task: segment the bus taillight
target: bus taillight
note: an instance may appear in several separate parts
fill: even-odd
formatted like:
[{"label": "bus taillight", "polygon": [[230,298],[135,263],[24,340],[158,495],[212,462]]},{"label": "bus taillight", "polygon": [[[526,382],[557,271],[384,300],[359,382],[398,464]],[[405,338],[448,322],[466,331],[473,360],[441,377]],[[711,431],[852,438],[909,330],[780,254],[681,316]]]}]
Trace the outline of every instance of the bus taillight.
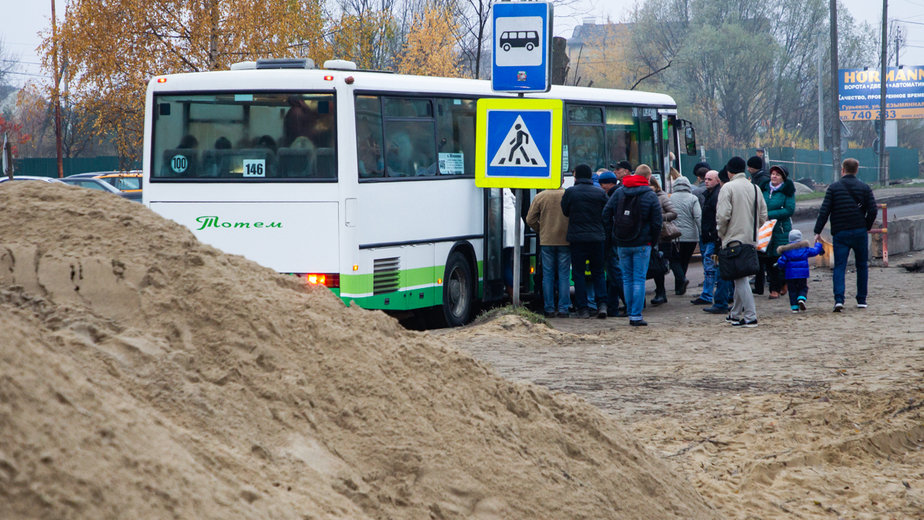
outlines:
[{"label": "bus taillight", "polygon": [[339,273],[309,273],[300,275],[299,276],[305,279],[306,283],[313,285],[323,285],[328,288],[339,288]]}]

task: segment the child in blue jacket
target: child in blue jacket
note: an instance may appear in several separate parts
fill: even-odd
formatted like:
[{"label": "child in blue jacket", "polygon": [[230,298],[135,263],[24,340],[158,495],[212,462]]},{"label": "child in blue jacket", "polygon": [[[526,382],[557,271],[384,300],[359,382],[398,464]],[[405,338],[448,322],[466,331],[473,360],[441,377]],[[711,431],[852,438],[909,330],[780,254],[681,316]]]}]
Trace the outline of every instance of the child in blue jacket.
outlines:
[{"label": "child in blue jacket", "polygon": [[796,229],[792,229],[789,234],[789,244],[777,248],[780,255],[776,265],[785,270],[785,275],[792,312],[796,313],[806,310],[807,292],[807,280],[810,274],[808,258],[824,253],[822,243],[817,243],[811,248],[809,242],[802,239],[802,233]]}]

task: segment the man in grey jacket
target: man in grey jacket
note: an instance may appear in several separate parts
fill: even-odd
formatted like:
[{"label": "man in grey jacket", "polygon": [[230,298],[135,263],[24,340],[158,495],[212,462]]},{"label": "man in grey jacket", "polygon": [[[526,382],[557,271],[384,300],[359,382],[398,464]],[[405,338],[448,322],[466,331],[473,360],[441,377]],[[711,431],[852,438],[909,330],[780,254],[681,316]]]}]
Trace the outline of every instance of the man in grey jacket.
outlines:
[{"label": "man in grey jacket", "polygon": [[[726,166],[730,180],[724,185],[719,193],[716,214],[717,231],[722,243],[722,247],[726,247],[730,242],[739,241],[743,244],[756,245],[756,231],[767,219],[767,206],[758,188],[749,181],[745,173],[746,164],[743,158],[736,156],[729,160]],[[727,320],[735,327],[756,327],[758,323],[754,298],[750,288],[748,277],[746,276],[734,280],[735,287],[733,305]]]}]

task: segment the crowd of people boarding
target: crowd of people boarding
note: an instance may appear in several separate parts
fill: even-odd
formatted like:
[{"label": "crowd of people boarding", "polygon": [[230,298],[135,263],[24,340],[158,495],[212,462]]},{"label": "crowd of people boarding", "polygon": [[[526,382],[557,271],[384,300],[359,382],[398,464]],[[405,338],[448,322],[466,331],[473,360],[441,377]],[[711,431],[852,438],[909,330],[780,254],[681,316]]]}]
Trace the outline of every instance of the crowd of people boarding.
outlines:
[{"label": "crowd of people boarding", "polygon": [[[648,305],[658,306],[667,302],[666,276],[672,275],[674,296],[685,296],[689,289],[688,268],[698,246],[702,260],[703,286],[690,302],[709,314],[722,315],[732,327],[751,328],[759,326],[754,296],[766,294],[772,301],[787,295],[792,313],[804,312],[808,305],[809,258],[824,253],[821,233],[830,219],[834,263],[833,280],[834,312],[844,311],[846,265],[850,251],[854,252],[857,276],[856,301],[859,310],[867,307],[868,263],[868,235],[878,212],[871,188],[856,177],[860,163],[850,157],[842,162],[841,179],[828,187],[814,227],[814,241],[809,243],[791,223],[796,204],[796,186],[783,165],[767,165],[761,153],[746,160],[735,155],[718,171],[704,161],[693,166],[694,183],[672,168],[665,178],[671,189],[663,189],[649,165],[621,161],[612,168],[594,171],[584,163],[573,167],[574,186],[539,192],[530,207],[525,221],[539,236],[544,315],[549,318],[627,318],[630,326],[648,326],[642,314]],[[646,280],[654,279],[654,297],[646,302]]]}]

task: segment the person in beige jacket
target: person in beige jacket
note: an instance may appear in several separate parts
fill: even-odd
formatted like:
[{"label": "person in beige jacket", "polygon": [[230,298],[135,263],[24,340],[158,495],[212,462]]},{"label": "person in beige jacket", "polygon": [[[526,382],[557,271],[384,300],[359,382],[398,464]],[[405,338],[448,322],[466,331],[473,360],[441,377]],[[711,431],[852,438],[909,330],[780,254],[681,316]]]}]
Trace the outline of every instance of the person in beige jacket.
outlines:
[{"label": "person in beige jacket", "polygon": [[[716,216],[717,230],[723,247],[734,241],[739,241],[744,244],[756,245],[756,231],[767,219],[767,205],[758,188],[749,181],[745,173],[746,163],[742,158],[736,156],[729,160],[726,166],[730,180],[722,187],[717,204]],[[734,280],[735,287],[733,304],[729,315],[726,319],[734,326],[743,327],[757,327],[756,307],[747,276]],[[757,219],[755,223],[755,203]]]},{"label": "person in beige jacket", "polygon": [[[563,213],[561,205],[564,189],[540,191],[530,206],[525,222],[539,234],[540,251],[542,267],[542,289],[544,304],[544,313],[546,317],[568,317],[571,303],[570,292],[570,276],[571,258],[570,245],[566,238],[569,220]],[[554,292],[557,285],[558,292],[557,307]]]}]

